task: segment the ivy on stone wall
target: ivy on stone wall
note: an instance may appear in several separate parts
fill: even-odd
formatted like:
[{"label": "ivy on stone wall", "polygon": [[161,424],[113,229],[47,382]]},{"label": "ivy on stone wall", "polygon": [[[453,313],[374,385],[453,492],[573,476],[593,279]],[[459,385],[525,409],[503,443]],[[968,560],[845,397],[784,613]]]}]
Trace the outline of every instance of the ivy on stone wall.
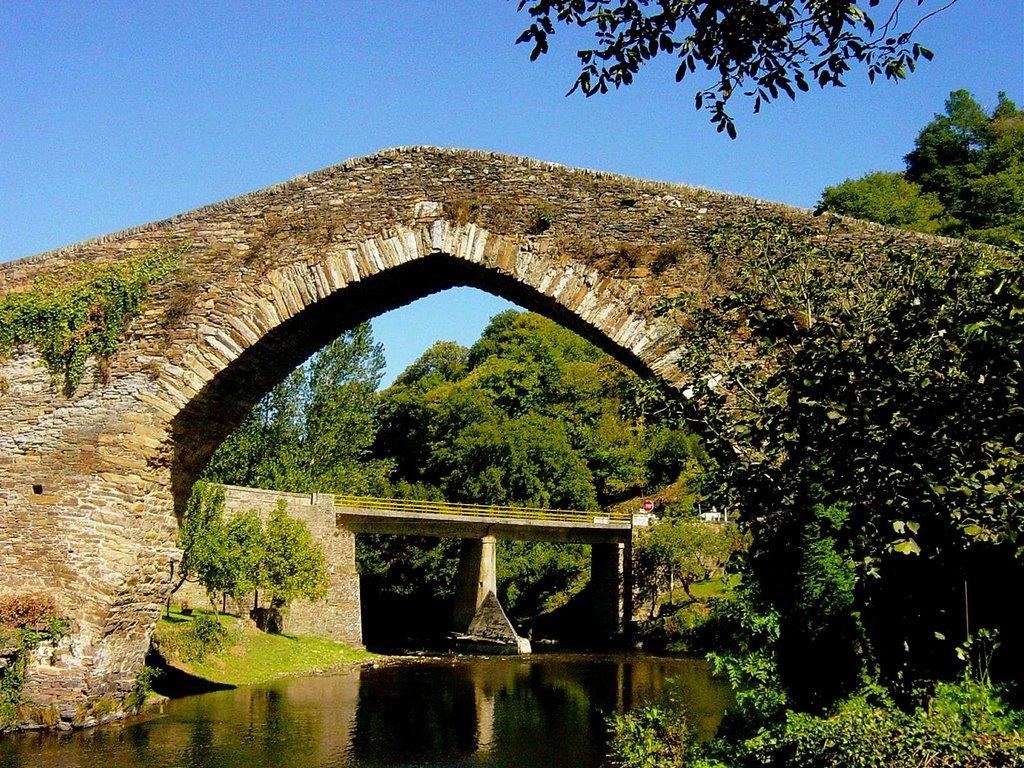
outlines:
[{"label": "ivy on stone wall", "polygon": [[62,381],[65,394],[72,394],[84,376],[86,361],[91,356],[97,360],[102,372],[119,345],[130,321],[138,314],[149,284],[176,269],[183,249],[166,247],[154,248],[147,256],[118,263],[95,265],[77,265],[65,269],[61,274],[51,273],[40,275],[29,289],[8,294],[0,299],[0,360],[21,345],[32,345],[37,349],[54,379]]},{"label": "ivy on stone wall", "polygon": [[59,616],[52,596],[40,594],[21,594],[0,598],[0,733],[14,729],[24,718],[35,719],[38,708],[26,707],[22,694],[28,662],[33,649],[44,643],[50,643],[55,646],[70,633],[71,626],[68,620]]}]

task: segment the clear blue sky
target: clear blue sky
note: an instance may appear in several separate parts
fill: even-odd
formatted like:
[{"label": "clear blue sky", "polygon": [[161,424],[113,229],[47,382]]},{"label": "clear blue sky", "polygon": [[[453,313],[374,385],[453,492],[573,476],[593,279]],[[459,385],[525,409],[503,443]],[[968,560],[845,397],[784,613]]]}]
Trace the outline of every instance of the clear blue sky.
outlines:
[{"label": "clear blue sky", "polygon": [[[531,64],[528,49],[513,42],[528,20],[515,10],[517,0],[350,0],[339,2],[28,2],[0,1],[0,262],[165,217],[387,147],[420,144],[494,150],[642,177],[684,183],[812,207],[824,186],[876,169],[898,170],[919,128],[941,109],[950,89],[967,88],[989,107],[1000,89],[1024,103],[1024,4],[1019,0],[964,0],[923,26],[920,39],[937,54],[905,82],[870,85],[857,74],[846,89],[811,93],[792,103],[777,102],[756,116],[737,101],[738,141],[719,135],[693,107],[692,86],[674,84],[669,61],[646,72],[628,89],[601,97],[563,96],[575,77],[574,37],[559,31],[550,55]],[[507,305],[476,291],[448,292],[375,321],[375,332],[388,350],[390,379],[438,337],[470,344],[491,314]]]}]

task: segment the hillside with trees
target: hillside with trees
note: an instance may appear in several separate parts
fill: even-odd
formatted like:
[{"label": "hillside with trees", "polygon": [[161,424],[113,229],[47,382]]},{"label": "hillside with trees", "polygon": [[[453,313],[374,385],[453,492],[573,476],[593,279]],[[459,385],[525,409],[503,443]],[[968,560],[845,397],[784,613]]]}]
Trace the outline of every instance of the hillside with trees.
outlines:
[{"label": "hillside with trees", "polygon": [[[508,311],[495,316],[472,347],[466,348],[447,342],[437,342],[380,394],[380,428],[373,451],[376,461],[392,463],[391,494],[472,503],[593,510],[663,488],[678,481],[684,469],[702,465],[707,458],[694,434],[643,416],[644,385],[639,378],[579,336],[538,315]],[[446,615],[441,607],[452,594],[458,543],[452,540],[376,537],[359,551],[365,593],[376,605],[400,605],[431,623]],[[584,587],[589,576],[589,552],[581,545],[501,541],[498,556],[498,594],[513,620],[523,621],[562,604]]]},{"label": "hillside with trees", "polygon": [[913,150],[906,155],[904,172],[873,172],[824,189],[818,208],[893,226],[989,243],[1003,247],[1024,244],[1024,114],[1003,92],[989,112],[968,91],[960,90],[952,92],[946,102],[944,113],[939,114],[918,133]]}]

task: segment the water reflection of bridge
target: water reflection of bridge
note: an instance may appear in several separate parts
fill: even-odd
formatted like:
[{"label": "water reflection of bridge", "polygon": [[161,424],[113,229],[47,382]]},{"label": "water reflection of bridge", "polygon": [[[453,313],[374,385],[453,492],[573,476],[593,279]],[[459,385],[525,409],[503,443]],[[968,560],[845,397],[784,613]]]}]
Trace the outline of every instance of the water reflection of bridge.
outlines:
[{"label": "water reflection of bridge", "polygon": [[686,704],[697,738],[708,738],[731,699],[727,682],[712,679],[705,663],[696,660],[635,655],[538,654],[529,658],[435,659],[341,669],[334,674],[276,681],[168,701],[159,715],[136,719],[116,728],[89,729],[56,737],[43,733],[6,735],[0,743],[1,765],[160,766],[386,766],[409,765],[568,766],[590,768],[606,765],[606,716],[658,698],[667,691]]},{"label": "water reflection of bridge", "polygon": [[686,702],[697,737],[706,738],[713,733],[730,698],[727,684],[712,682],[703,661],[628,655],[536,655],[530,661],[503,659],[437,660],[363,668],[342,681],[331,678],[293,681],[282,687],[285,697],[297,707],[323,710],[322,735],[312,735],[324,764],[341,753],[375,764],[468,763],[501,756],[494,764],[507,765],[509,745],[513,743],[523,765],[551,764],[553,755],[572,765],[602,764],[606,716],[657,700],[669,690]]},{"label": "water reflection of bridge", "polygon": [[289,631],[320,635],[362,644],[359,585],[355,567],[355,534],[381,534],[457,538],[462,539],[452,627],[457,632],[506,639],[510,627],[496,599],[496,541],[502,539],[590,544],[591,552],[590,610],[595,638],[605,639],[624,634],[631,611],[630,551],[633,527],[647,525],[646,517],[599,512],[466,504],[322,494],[290,494],[226,486],[225,507],[229,513],[253,509],[267,513],[283,498],[290,515],[303,520],[323,547],[329,563],[329,595],[320,603],[292,605],[288,619]]}]

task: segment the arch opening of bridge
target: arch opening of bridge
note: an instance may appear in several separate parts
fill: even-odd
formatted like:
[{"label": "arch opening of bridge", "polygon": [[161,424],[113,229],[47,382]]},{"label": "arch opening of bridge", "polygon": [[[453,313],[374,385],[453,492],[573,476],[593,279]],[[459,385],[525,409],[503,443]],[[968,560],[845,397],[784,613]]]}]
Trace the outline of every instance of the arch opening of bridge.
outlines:
[{"label": "arch opening of bridge", "polygon": [[[29,701],[67,721],[79,720],[91,701],[123,698],[131,691],[170,586],[178,518],[188,490],[214,449],[273,384],[340,332],[372,316],[446,287],[469,284],[506,297],[586,336],[628,366],[677,385],[684,378],[678,362],[688,338],[687,324],[658,311],[665,296],[685,295],[694,309],[734,287],[742,266],[713,254],[709,242],[716,227],[753,216],[780,216],[813,237],[878,249],[919,236],[850,222],[821,221],[807,211],[678,185],[650,182],[490,153],[420,147],[385,151],[254,193],[155,223],[0,266],[0,295],[26,289],[42,274],[81,274],[97,264],[126,263],[171,245],[181,253],[179,268],[156,283],[120,345],[102,368],[91,362],[75,391],[65,395],[31,347],[16,350],[0,364],[0,596],[50,595],[73,629],[51,656],[32,659],[24,692]],[[734,350],[749,342],[736,335]]]},{"label": "arch opening of bridge", "polygon": [[[433,251],[368,276],[309,305],[260,338],[219,371],[173,418],[174,458],[171,468],[175,509],[180,517],[192,486],[216,448],[237,427],[260,398],[319,349],[344,332],[377,316],[443,290],[459,287],[471,287],[499,296],[546,317],[581,335],[637,373],[651,375],[647,365],[631,350],[613,341],[602,329],[590,324],[555,299],[509,275],[442,251]],[[476,226],[473,237],[506,251],[514,246]],[[595,288],[590,295],[592,304],[603,307],[614,306],[614,299]]]},{"label": "arch opening of bridge", "polygon": [[[435,248],[450,222],[442,220],[431,225],[431,250],[368,276],[306,306],[243,351],[215,375],[171,420],[175,448],[170,478],[176,512],[180,519],[192,486],[218,445],[238,426],[259,399],[316,351],[345,331],[380,314],[452,287],[471,287],[494,294],[547,317],[591,340],[614,358],[641,374],[647,372],[643,361],[537,287],[518,281],[508,274]],[[354,541],[344,539],[356,533],[412,534],[418,525],[408,517],[388,527],[382,519],[350,516],[333,531],[311,516],[305,520],[333,557],[328,598],[316,605],[294,605],[287,620],[288,631],[325,636],[358,645],[363,643],[359,587],[355,570]],[[606,642],[626,635],[630,605],[629,531],[574,533],[546,531],[534,534],[507,526],[503,538],[585,543],[591,546],[591,588],[586,595],[593,608],[594,642]],[[430,535],[463,538],[452,629],[467,634],[488,612],[503,615],[496,599],[494,538],[489,532],[457,533],[448,522]],[[468,234],[476,243],[488,242],[499,252],[511,253],[515,246],[477,226],[468,229]],[[594,306],[614,307],[614,299],[597,289],[588,295]],[[228,505],[240,513],[239,499],[248,498],[242,489],[234,489]],[[406,243],[426,244],[426,232],[419,239],[407,238]],[[455,253],[475,246],[456,243]],[[324,488],[323,493],[345,490]],[[372,247],[373,239],[361,246]]]}]

